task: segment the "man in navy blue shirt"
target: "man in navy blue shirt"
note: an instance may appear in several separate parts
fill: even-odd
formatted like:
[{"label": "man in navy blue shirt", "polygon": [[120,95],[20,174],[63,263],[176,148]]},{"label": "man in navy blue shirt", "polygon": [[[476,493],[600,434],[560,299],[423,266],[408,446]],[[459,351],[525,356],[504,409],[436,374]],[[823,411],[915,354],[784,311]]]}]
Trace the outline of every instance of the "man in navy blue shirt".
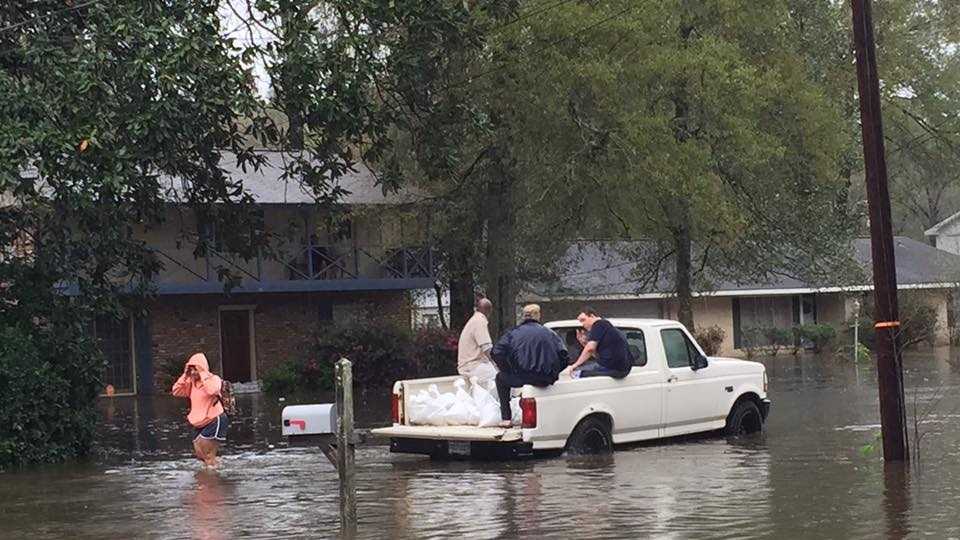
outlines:
[{"label": "man in navy blue shirt", "polygon": [[[628,375],[633,363],[625,335],[597,313],[593,308],[585,307],[577,317],[578,322],[588,331],[587,343],[584,347],[579,357],[567,370],[570,374],[574,374],[580,367],[584,366],[579,372],[579,377],[602,376],[610,376],[616,378],[622,378]],[[592,356],[596,356],[596,362],[587,363]]]},{"label": "man in navy blue shirt", "polygon": [[502,419],[500,427],[511,427],[510,388],[519,388],[528,384],[540,387],[546,387],[556,382],[559,374],[567,364],[568,352],[562,339],[553,331],[540,324],[540,307],[534,304],[523,307],[523,322],[503,336],[492,349],[491,355],[499,370],[495,378],[495,382],[500,402]]}]

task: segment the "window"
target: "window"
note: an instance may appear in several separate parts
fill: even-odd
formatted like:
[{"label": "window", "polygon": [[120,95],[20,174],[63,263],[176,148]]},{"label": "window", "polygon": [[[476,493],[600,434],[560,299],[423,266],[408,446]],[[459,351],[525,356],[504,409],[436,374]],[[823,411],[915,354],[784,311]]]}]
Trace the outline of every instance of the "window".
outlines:
[{"label": "window", "polygon": [[633,361],[633,366],[645,366],[647,363],[647,357],[644,334],[641,330],[629,329],[624,331]]},{"label": "window", "polygon": [[[647,353],[645,343],[645,337],[642,331],[638,329],[632,329],[616,328],[625,336],[633,361],[633,366],[645,366],[647,363]],[[583,350],[577,338],[577,332],[578,328],[573,328],[556,328],[555,330],[564,340],[571,362],[577,359]]]},{"label": "window", "polygon": [[134,393],[134,378],[131,336],[131,320],[127,318],[119,320],[109,316],[104,316],[96,318],[95,327],[95,335],[105,359],[106,363],[103,379],[105,391],[107,385],[111,385],[116,393]]},{"label": "window", "polygon": [[693,358],[699,353],[683,332],[679,329],[666,329],[661,331],[661,334],[669,368],[678,368],[689,367]]}]

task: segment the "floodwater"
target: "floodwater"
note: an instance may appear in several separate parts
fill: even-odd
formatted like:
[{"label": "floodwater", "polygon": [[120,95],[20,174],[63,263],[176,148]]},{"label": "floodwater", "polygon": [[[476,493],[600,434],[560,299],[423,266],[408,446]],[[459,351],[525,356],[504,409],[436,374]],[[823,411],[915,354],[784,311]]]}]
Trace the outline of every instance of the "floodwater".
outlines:
[{"label": "floodwater", "polygon": [[[960,352],[940,351],[909,354],[905,360],[908,403],[921,412],[921,467],[909,470],[884,468],[877,452],[863,447],[876,442],[878,423],[875,369],[816,357],[766,359],[774,408],[765,434],[739,440],[706,437],[632,446],[603,458],[558,457],[509,463],[435,462],[426,458],[390,455],[385,445],[362,446],[357,452],[359,516],[358,536],[366,538],[463,537],[473,538],[526,537],[624,538],[629,537],[722,538],[960,538]],[[338,536],[337,474],[318,451],[286,447],[279,435],[279,405],[259,396],[241,396],[242,416],[234,420],[222,470],[204,473],[190,455],[189,433],[181,418],[185,404],[167,397],[104,400],[97,452],[91,463],[0,475],[0,538],[321,538]],[[385,398],[358,405],[358,421],[369,426],[384,421],[390,408]]]}]

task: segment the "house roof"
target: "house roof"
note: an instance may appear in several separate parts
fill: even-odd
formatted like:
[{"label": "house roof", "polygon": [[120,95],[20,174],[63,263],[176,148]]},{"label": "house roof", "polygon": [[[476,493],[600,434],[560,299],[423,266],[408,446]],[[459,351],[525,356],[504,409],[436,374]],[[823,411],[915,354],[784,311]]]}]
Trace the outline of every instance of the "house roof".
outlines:
[{"label": "house roof", "polygon": [[[531,300],[635,299],[668,297],[672,295],[673,285],[669,276],[661,276],[658,281],[641,290],[642,284],[634,275],[635,264],[625,252],[636,252],[638,248],[642,250],[642,242],[580,242],[571,246],[564,256],[560,266],[567,269],[552,282],[528,284],[525,294]],[[944,288],[953,286],[960,281],[960,256],[930,246],[924,243],[905,237],[895,237],[895,248],[898,288]],[[697,294],[721,296],[755,296],[851,290],[872,290],[872,282],[850,285],[841,283],[812,285],[790,277],[777,277],[766,282],[748,283],[719,282],[712,291],[703,291]],[[853,243],[853,255],[868,276],[872,275],[872,257],[869,239],[856,239]]]},{"label": "house roof", "polygon": [[[237,162],[236,154],[223,151],[220,165],[229,176],[240,179],[245,191],[251,194],[259,204],[315,204],[316,199],[311,192],[294,180],[283,178],[286,166],[295,159],[288,153],[276,151],[259,151],[257,154],[265,156],[265,162],[257,171],[248,166],[245,172]],[[332,184],[341,188],[345,192],[339,202],[348,205],[393,205],[411,203],[422,200],[423,195],[413,187],[405,187],[397,192],[384,193],[374,173],[363,164],[358,164],[335,180]],[[170,176],[161,176],[161,183],[169,188],[165,195],[169,202],[180,202],[185,191],[184,179]],[[38,174],[36,167],[31,166],[22,171],[23,176],[36,178]],[[14,204],[8,194],[0,194],[0,205]],[[41,182],[40,190],[45,189]]]},{"label": "house roof", "polygon": [[[287,166],[296,159],[288,153],[276,151],[262,151],[257,153],[267,158],[257,171],[248,166],[246,172],[238,165],[235,153],[223,152],[220,165],[227,174],[242,181],[243,189],[252,195],[257,202],[263,204],[311,204],[316,202],[314,195],[297,181],[283,177]],[[335,180],[332,185],[345,191],[339,202],[348,205],[387,205],[411,203],[421,199],[422,195],[415,189],[407,187],[397,192],[385,193],[373,172],[364,164],[358,164]],[[183,180],[167,177],[163,180],[171,186],[170,200],[179,201],[178,195],[183,192]]]},{"label": "house roof", "polygon": [[960,217],[960,212],[957,212],[930,228],[923,233],[927,236],[936,236],[940,234],[942,229]]}]

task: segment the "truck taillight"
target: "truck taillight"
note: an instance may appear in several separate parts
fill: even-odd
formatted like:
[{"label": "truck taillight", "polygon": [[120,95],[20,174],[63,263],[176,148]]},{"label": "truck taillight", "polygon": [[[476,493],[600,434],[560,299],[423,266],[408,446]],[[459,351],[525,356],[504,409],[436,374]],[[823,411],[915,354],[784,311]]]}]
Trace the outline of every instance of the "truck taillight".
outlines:
[{"label": "truck taillight", "polygon": [[537,408],[535,398],[520,398],[520,405],[522,416],[522,428],[527,429],[537,428]]},{"label": "truck taillight", "polygon": [[765,395],[768,391],[768,377],[765,371],[764,370],[763,377],[763,391]]},{"label": "truck taillight", "polygon": [[402,423],[401,412],[401,404],[402,398],[401,394],[393,393],[392,398],[391,407],[392,419],[394,423],[398,424]]}]

